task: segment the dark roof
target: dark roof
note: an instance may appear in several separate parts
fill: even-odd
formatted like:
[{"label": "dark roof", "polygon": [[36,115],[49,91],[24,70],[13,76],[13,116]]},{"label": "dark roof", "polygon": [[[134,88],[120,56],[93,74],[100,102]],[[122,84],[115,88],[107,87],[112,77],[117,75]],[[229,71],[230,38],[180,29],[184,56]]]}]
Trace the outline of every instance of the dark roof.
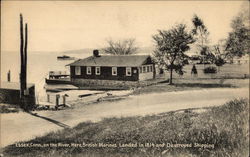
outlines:
[{"label": "dark roof", "polygon": [[148,58],[150,58],[150,56],[148,55],[106,55],[97,57],[92,56],[88,57],[87,58],[78,60],[70,64],[67,65],[71,66],[138,66],[142,65],[146,63]]},{"label": "dark roof", "polygon": [[[20,83],[18,82],[0,82],[0,88],[3,89],[9,89],[16,90],[20,90]],[[33,86],[34,86],[34,84],[28,83],[27,84],[27,88],[29,88]]]}]

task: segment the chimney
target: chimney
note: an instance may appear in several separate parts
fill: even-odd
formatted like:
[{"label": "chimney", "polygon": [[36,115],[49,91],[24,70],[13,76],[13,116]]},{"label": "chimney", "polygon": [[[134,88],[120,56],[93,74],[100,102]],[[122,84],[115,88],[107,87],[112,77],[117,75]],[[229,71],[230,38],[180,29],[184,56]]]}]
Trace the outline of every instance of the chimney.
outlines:
[{"label": "chimney", "polygon": [[95,49],[94,51],[93,49],[93,56],[96,57],[100,57],[99,54],[99,50]]}]

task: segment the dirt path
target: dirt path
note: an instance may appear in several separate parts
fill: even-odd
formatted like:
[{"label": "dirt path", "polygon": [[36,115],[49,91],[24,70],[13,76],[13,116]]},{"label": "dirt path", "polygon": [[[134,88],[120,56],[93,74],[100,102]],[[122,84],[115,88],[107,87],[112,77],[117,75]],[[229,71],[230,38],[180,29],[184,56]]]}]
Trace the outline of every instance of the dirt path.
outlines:
[{"label": "dirt path", "polygon": [[41,136],[49,132],[68,127],[72,127],[83,121],[98,121],[103,118],[114,117],[154,114],[164,112],[173,111],[181,109],[214,106],[223,104],[226,102],[235,98],[244,97],[249,97],[249,92],[248,88],[225,88],[223,89],[216,88],[210,89],[184,91],[149,94],[134,96],[130,96],[126,99],[114,102],[104,102],[88,105],[80,105],[73,109],[57,111],[39,111],[32,114],[24,113],[19,113],[1,114],[1,147],[20,141],[32,139],[37,136]]}]

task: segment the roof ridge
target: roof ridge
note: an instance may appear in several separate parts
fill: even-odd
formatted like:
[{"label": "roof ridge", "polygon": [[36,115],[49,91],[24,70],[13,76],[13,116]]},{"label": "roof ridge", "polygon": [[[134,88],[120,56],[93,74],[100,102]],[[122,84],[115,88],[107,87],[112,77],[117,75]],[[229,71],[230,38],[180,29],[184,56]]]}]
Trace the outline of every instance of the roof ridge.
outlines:
[{"label": "roof ridge", "polygon": [[141,65],[145,63],[148,57],[152,57],[149,55],[105,55],[103,56],[96,57],[94,56],[90,56],[86,58],[78,60],[72,63],[67,65],[68,66],[79,66],[84,65],[88,66],[93,65],[93,66],[98,65],[105,66],[109,66],[113,65],[114,66],[136,66]]},{"label": "roof ridge", "polygon": [[102,56],[151,56],[149,55],[139,55],[135,54],[129,55],[111,55],[107,54],[105,55],[99,55]]}]

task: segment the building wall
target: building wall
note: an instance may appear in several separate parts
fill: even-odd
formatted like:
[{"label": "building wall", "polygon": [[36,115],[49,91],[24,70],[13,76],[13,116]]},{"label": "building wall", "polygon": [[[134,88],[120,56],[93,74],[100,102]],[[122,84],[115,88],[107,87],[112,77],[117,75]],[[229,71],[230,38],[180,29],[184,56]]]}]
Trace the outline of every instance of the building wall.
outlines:
[{"label": "building wall", "polygon": [[[16,104],[20,104],[20,92],[19,90],[11,89],[0,89],[0,103]],[[36,104],[35,99],[35,87],[33,86],[29,88],[29,93],[26,97],[26,103],[24,103],[28,105],[28,108],[33,108],[35,105]]]},{"label": "building wall", "polygon": [[102,89],[100,88],[109,89],[128,89],[130,88],[139,86],[139,82],[137,81],[130,81],[112,80],[106,80],[90,79],[74,78],[71,80],[73,84],[79,87],[91,87],[93,89]]},{"label": "building wall", "polygon": [[20,94],[19,90],[5,89],[0,89],[0,103],[16,104],[18,104],[20,99]]},{"label": "building wall", "polygon": [[148,80],[149,79],[153,79],[154,77],[154,73],[153,72],[150,72],[146,73],[140,73],[139,76],[139,81]]},{"label": "building wall", "polygon": [[112,67],[100,67],[101,73],[100,75],[96,75],[95,68],[96,67],[91,67],[91,73],[89,76],[86,72],[87,69],[86,66],[81,66],[81,75],[76,75],[75,72],[75,66],[71,66],[70,69],[70,74],[72,79],[88,79],[105,80],[115,80],[132,81],[138,81],[139,78],[138,75],[139,72],[137,67],[131,67],[132,73],[132,75],[130,76],[126,76],[126,67],[117,67],[117,74],[116,76],[112,75]]},{"label": "building wall", "polygon": [[[139,81],[149,80],[150,79],[154,79],[155,77],[155,65],[153,64],[146,64],[148,65],[143,65],[138,68],[141,68],[141,70],[139,70]],[[147,71],[148,70],[147,67],[150,66],[151,66],[150,71]],[[144,71],[143,68],[144,66],[146,71]]]}]

